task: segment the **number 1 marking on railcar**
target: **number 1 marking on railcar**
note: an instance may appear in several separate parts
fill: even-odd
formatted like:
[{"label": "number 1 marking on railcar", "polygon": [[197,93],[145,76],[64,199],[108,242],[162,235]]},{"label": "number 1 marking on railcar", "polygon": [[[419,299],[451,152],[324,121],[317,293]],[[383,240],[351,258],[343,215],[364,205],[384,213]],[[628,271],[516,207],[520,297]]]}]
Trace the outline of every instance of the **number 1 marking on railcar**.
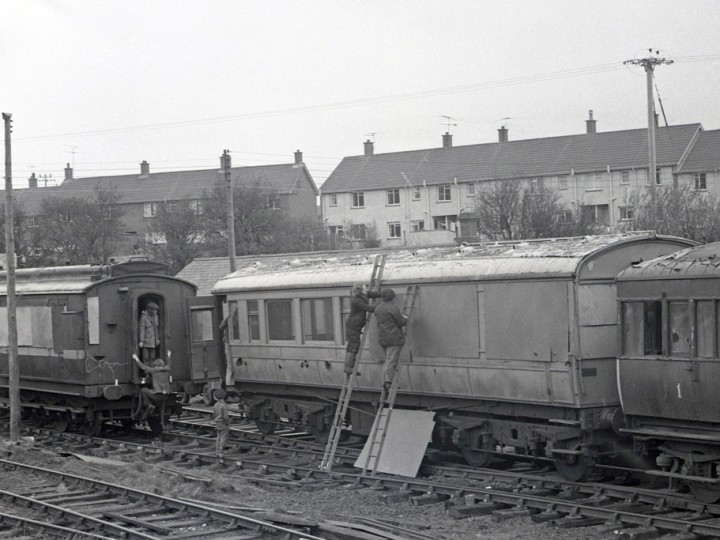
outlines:
[{"label": "number 1 marking on railcar", "polygon": [[681,399],[682,399],[681,390],[681,384],[679,383],[677,384],[677,388],[678,398]]}]

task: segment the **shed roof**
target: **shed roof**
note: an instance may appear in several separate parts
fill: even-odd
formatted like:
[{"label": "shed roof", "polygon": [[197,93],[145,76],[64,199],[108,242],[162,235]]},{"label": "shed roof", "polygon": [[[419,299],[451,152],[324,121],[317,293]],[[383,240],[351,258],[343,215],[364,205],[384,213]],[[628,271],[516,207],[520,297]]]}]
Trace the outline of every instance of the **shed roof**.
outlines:
[{"label": "shed roof", "polygon": [[421,282],[425,280],[439,280],[494,279],[504,276],[524,277],[541,276],[559,277],[573,275],[584,260],[614,246],[655,239],[667,240],[673,237],[660,237],[645,232],[513,242],[502,242],[474,245],[464,245],[458,248],[441,247],[412,250],[399,249],[359,253],[350,252],[294,255],[268,258],[247,258],[238,264],[238,271],[218,281],[212,289],[212,293],[219,294],[247,290],[334,286],[369,280],[376,254],[387,253],[387,259],[383,275],[383,282]]},{"label": "shed roof", "polygon": [[[321,187],[324,194],[407,186],[435,185],[453,182],[474,182],[490,180],[554,175],[606,170],[609,165],[612,169],[633,168],[647,168],[647,129],[629,130],[481,144],[360,156],[345,157]],[[658,166],[676,166],[691,142],[702,127],[698,123],[660,128],[656,129],[656,150]]]}]

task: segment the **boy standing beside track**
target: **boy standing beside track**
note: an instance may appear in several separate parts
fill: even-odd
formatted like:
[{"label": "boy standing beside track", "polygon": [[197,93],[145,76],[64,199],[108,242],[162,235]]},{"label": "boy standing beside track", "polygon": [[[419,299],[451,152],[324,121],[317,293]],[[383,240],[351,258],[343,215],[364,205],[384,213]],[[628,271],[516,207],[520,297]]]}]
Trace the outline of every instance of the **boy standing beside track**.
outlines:
[{"label": "boy standing beside track", "polygon": [[218,458],[222,457],[224,447],[229,435],[230,429],[230,419],[228,406],[225,401],[226,393],[224,389],[218,389],[214,391],[216,402],[214,406],[214,417],[216,425],[217,438],[216,439],[216,455]]}]

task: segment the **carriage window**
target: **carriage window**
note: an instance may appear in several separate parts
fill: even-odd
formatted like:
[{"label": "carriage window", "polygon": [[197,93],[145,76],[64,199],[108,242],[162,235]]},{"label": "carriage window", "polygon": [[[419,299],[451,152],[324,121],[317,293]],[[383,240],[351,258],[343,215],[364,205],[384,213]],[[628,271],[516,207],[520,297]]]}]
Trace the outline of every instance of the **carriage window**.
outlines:
[{"label": "carriage window", "polygon": [[268,340],[294,340],[292,313],[292,300],[270,300],[265,303],[267,318]]},{"label": "carriage window", "polygon": [[304,299],[301,303],[301,307],[304,341],[334,341],[333,317],[332,302],[332,298],[324,298],[320,299]]},{"label": "carriage window", "polygon": [[695,324],[696,330],[696,356],[702,358],[710,358],[714,357],[714,330],[715,325],[714,314],[714,301],[696,301],[696,320]]},{"label": "carriage window", "polygon": [[690,347],[689,302],[669,302],[669,319],[670,329],[669,342],[671,355],[676,356],[688,356]]},{"label": "carriage window", "polygon": [[[250,341],[259,341],[260,339],[259,319],[258,300],[247,300],[248,326],[249,337]],[[239,327],[237,333],[233,335],[233,339],[239,339]],[[237,309],[236,302],[231,302],[231,305],[235,303],[235,310]],[[235,332],[235,328],[233,328],[233,332]],[[237,313],[236,310],[232,313]]]},{"label": "carriage window", "polygon": [[212,314],[212,310],[206,310],[193,310],[191,313],[191,333],[193,342],[204,342],[213,341]]},{"label": "carriage window", "polygon": [[650,355],[657,355],[662,354],[662,328],[661,324],[662,314],[660,301],[649,301],[647,302],[631,302],[623,303],[623,340],[624,354],[629,356]]}]

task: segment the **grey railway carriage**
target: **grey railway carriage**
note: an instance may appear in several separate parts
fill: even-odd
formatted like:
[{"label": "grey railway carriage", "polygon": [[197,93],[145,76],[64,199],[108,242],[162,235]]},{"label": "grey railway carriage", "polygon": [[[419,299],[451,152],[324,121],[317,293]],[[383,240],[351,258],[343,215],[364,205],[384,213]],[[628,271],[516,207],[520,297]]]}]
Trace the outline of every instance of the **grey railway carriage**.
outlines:
[{"label": "grey railway carriage", "polygon": [[654,458],[659,469],[656,474],[688,483],[698,499],[713,502],[720,499],[720,450],[720,242],[685,250],[630,267],[618,276],[618,299],[622,326],[618,371],[620,395],[627,422],[625,433],[634,437],[637,452]]},{"label": "grey railway carriage", "polygon": [[[97,266],[73,266],[17,270],[16,275],[18,346],[20,373],[20,394],[24,421],[47,422],[66,428],[80,428],[89,434],[97,433],[105,421],[113,420],[131,424],[133,412],[138,413],[138,393],[145,376],[134,363],[131,354],[138,352],[138,321],[142,311],[150,301],[159,305],[160,346],[156,353],[164,358],[172,350],[171,369],[173,389],[181,389],[183,382],[190,380],[187,303],[195,294],[195,285],[167,275],[165,266],[143,260],[132,260],[121,264]],[[6,277],[0,276],[0,377],[1,405],[7,406],[8,354]],[[162,429],[162,416],[178,408],[172,393],[155,414],[146,419],[154,432]]]},{"label": "grey railway carriage", "polygon": [[[436,411],[435,443],[460,448],[470,464],[485,465],[496,450],[515,448],[515,452],[552,459],[567,478],[580,479],[598,457],[613,450],[614,432],[622,419],[616,381],[617,323],[615,280],[617,273],[634,262],[651,259],[689,246],[689,240],[638,233],[632,234],[428,249],[388,251],[381,285],[395,290],[399,306],[408,285],[417,285],[416,300],[401,358],[399,391],[395,406]],[[310,428],[321,440],[327,435],[344,375],[344,322],[349,309],[351,284],[369,280],[374,257],[362,254],[331,257],[306,255],[296,259],[260,258],[216,283],[212,293],[225,298],[232,320],[230,346],[236,384],[261,430],[270,431],[279,418]],[[369,433],[381,384],[382,358],[371,324],[348,420],[354,433]]]}]

